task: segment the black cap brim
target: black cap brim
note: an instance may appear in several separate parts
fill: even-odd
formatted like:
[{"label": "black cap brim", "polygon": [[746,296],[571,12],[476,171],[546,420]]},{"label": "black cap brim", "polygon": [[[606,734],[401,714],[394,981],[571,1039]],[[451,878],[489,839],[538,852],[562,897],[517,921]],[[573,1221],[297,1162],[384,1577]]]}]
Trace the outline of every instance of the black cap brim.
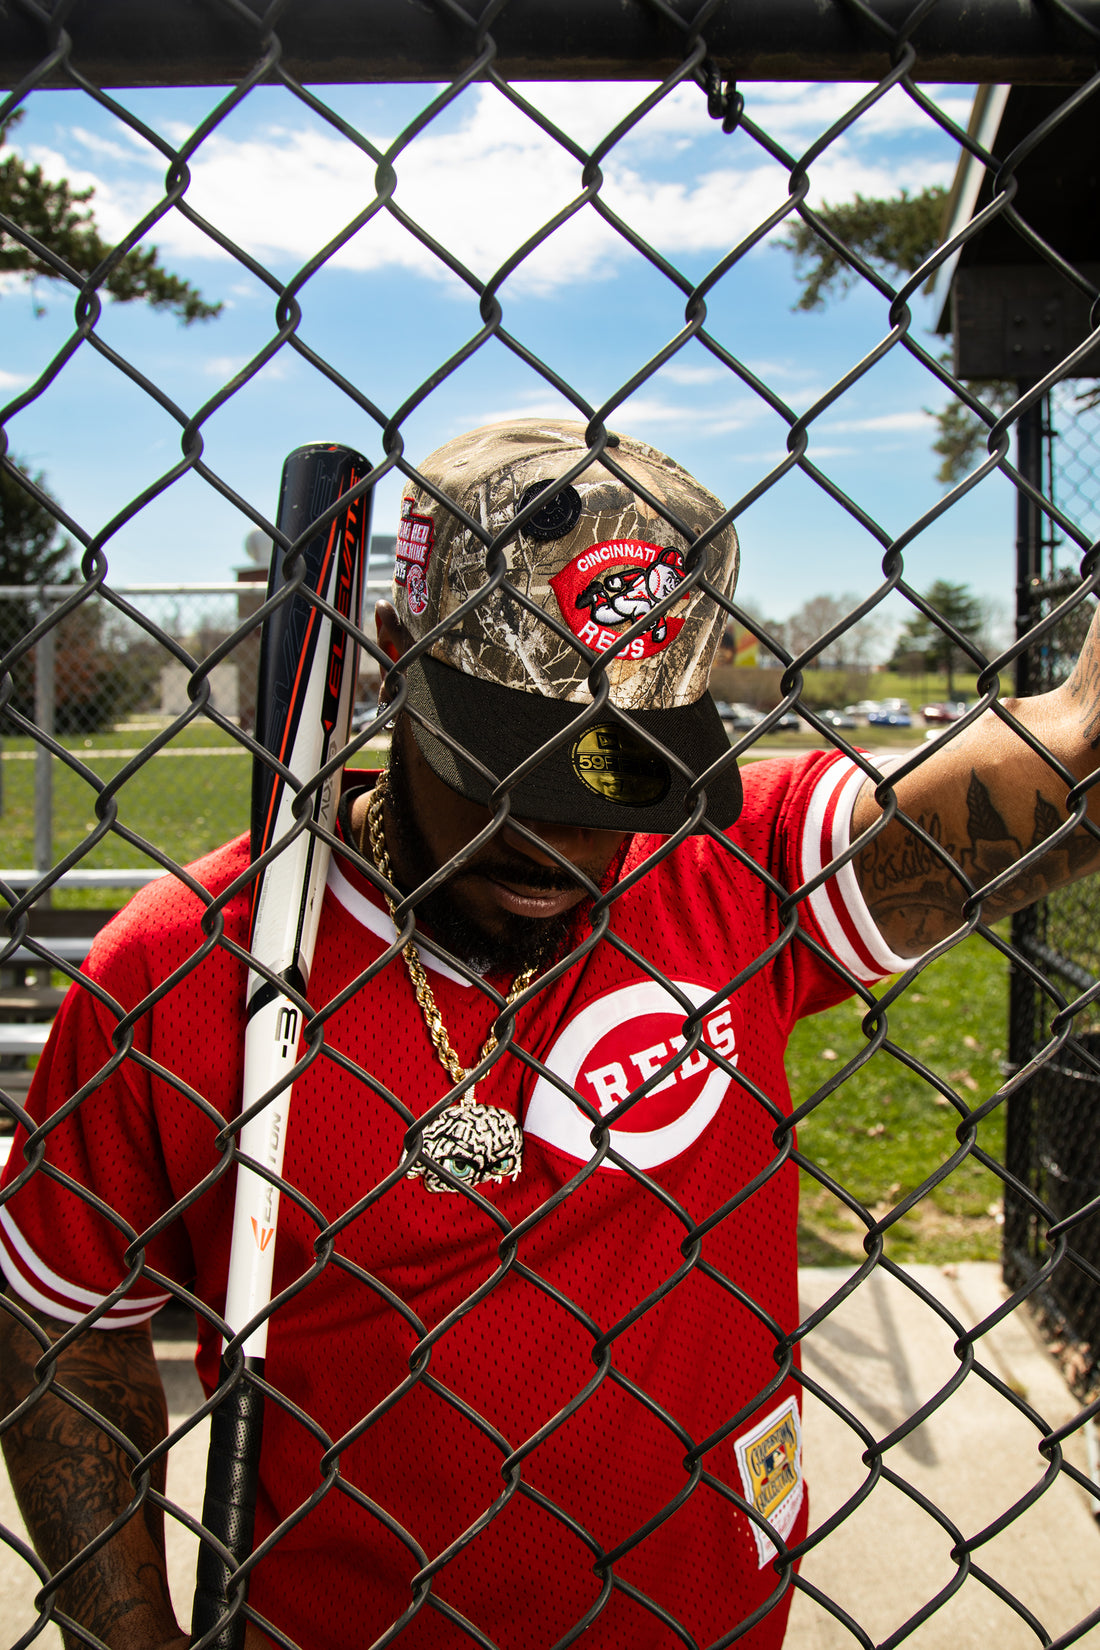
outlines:
[{"label": "black cap brim", "polygon": [[[699,777],[730,752],[729,740],[710,694],[689,705],[664,709],[620,711],[609,705],[600,710],[507,687],[464,674],[430,656],[422,656],[407,669],[410,718],[419,749],[437,777],[462,796],[489,806],[494,789],[547,745],[536,765],[509,789],[511,810],[517,817],[599,829],[668,835],[679,829],[698,803]],[[724,829],[735,821],[742,806],[742,786],[732,758],[707,780],[705,814],[710,824]],[[650,741],[666,748],[683,767],[672,764]],[[453,748],[432,729],[443,731],[463,751]]]}]

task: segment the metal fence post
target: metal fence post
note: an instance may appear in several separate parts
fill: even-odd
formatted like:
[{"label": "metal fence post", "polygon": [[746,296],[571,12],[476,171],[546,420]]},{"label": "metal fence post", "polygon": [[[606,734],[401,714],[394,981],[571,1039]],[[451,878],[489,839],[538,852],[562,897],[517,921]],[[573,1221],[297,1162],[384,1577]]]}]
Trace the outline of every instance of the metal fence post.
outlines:
[{"label": "metal fence post", "polygon": [[[1017,495],[1016,579],[1016,638],[1026,635],[1034,620],[1042,576],[1043,516],[1039,506],[1022,492]],[[1007,1044],[1008,1073],[1016,1073],[1032,1056],[1036,1043],[1037,993],[1026,970],[1015,959],[1010,966]],[[1033,1112],[1030,1083],[1010,1098],[1006,1108],[1006,1167],[1023,1181],[1031,1179]],[[1043,428],[1049,420],[1047,398],[1042,398],[1021,415],[1016,430],[1016,464],[1021,477],[1039,491],[1043,491]],[[1027,1206],[1006,1188],[1004,1203],[1003,1266],[1010,1285],[1025,1276],[1030,1218]],[[1012,948],[1026,956],[1038,935],[1041,909],[1034,904],[1015,914],[1011,921]],[[1036,690],[1036,662],[1025,649],[1017,658],[1015,693],[1021,697]],[[1022,397],[1030,385],[1021,381],[1016,388]]]},{"label": "metal fence post", "polygon": [[[40,873],[47,871],[53,863],[52,838],[52,766],[53,758],[48,748],[39,743],[35,755],[34,811],[34,867]],[[35,718],[38,729],[52,739],[55,729],[56,691],[56,630],[51,626],[35,646]],[[50,611],[49,605],[44,599],[39,610],[43,616]]]}]

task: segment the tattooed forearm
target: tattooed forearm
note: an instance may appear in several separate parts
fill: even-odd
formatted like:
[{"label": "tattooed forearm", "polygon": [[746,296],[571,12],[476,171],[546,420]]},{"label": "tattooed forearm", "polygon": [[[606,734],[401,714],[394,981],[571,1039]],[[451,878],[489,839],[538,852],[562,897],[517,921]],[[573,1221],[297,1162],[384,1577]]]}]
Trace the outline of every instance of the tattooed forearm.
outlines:
[{"label": "tattooed forearm", "polygon": [[[981,918],[989,923],[1016,911],[1077,878],[1100,870],[1100,610],[1096,611],[1071,678],[1063,686],[1032,698],[1003,700],[1003,715],[991,710],[954,738],[929,751],[894,785],[899,811],[885,823],[871,783],[863,787],[851,822],[857,838],[874,828],[877,836],[862,843],[852,864],[864,896],[885,941],[899,956],[914,957],[959,930],[975,896],[981,899]],[[1081,822],[1067,829],[1069,787],[1085,800]]]},{"label": "tattooed forearm", "polygon": [[1090,648],[1088,641],[1066,685],[1067,695],[1077,703],[1082,734],[1092,750],[1100,747],[1100,653],[1094,643]]},{"label": "tattooed forearm", "polygon": [[944,841],[941,822],[937,813],[928,818],[919,817],[918,824],[936,846],[932,847],[913,831],[906,830],[900,841],[893,834],[886,832],[875,838],[862,853],[860,859],[865,891],[868,886],[877,894],[903,885],[910,887],[926,883],[935,888],[945,887],[952,881],[962,887],[953,863],[958,859],[958,850],[954,843]]},{"label": "tattooed forearm", "polygon": [[[166,1434],[165,1402],[146,1330],[90,1331],[58,1356],[53,1381],[34,1404],[3,1432],[3,1448],[16,1497],[39,1554],[54,1572],[75,1557],[128,1507],[136,1494],[129,1478],[134,1458],[118,1447],[98,1424],[81,1414],[67,1394],[84,1402],[130,1440],[136,1455],[146,1455]],[[162,1514],[146,1500],[103,1548],[78,1567],[58,1596],[63,1610],[116,1650],[142,1650],[187,1644],[173,1616],[164,1572]],[[35,1338],[7,1313],[0,1302],[0,1417],[8,1414],[41,1383],[33,1373],[43,1351]],[[164,1492],[163,1462],[151,1472],[152,1487]],[[53,1340],[68,1326],[43,1323]]]},{"label": "tattooed forearm", "polygon": [[[967,789],[965,830],[956,837],[945,827],[939,813],[919,814],[911,821],[899,816],[863,849],[856,862],[861,887],[876,924],[898,955],[915,957],[959,929],[968,899],[1021,860],[1026,848],[995,804],[987,785],[972,768]],[[1074,878],[1100,868],[1100,840],[1081,827],[982,901],[982,919],[990,923],[1015,912]],[[1035,789],[1028,850],[1038,847],[1063,825],[1066,815],[1046,794]]]}]

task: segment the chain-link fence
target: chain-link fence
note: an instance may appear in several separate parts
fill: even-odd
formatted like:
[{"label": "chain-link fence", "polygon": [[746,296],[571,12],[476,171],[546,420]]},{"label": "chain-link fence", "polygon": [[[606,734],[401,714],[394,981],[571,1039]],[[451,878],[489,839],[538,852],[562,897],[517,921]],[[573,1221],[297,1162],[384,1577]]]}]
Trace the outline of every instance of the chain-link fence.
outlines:
[{"label": "chain-link fence", "polygon": [[[11,116],[66,91],[165,180],[87,264],[5,171],[0,256],[71,293],[5,408],[5,472],[78,548],[73,582],[6,593],[0,607],[4,855],[10,941],[0,955],[2,1097],[12,1154],[0,1201],[0,1250],[10,1285],[1,1429],[37,1557],[12,1510],[3,1537],[13,1645],[64,1625],[77,1643],[170,1642],[155,1551],[163,1512],[176,1607],[187,1620],[196,1544],[232,1563],[228,1610],[276,1645],[681,1646],[780,1643],[799,1645],[1086,1643],[1096,1632],[1092,1354],[1077,1347],[1077,1397],[1017,1374],[1029,1302],[1054,1323],[1091,1324],[1100,1281],[1091,1165],[1095,968],[1092,882],[1059,892],[1007,940],[1004,888],[1046,864],[1042,841],[1087,802],[1033,726],[1001,710],[1022,645],[991,657],[922,595],[922,547],[955,523],[964,578],[979,512],[1003,517],[1005,594],[1013,587],[1010,500],[1020,498],[1017,612],[1046,650],[1030,692],[1062,680],[1092,604],[1093,464],[1060,399],[1053,459],[1045,379],[1022,380],[1006,411],[952,371],[913,319],[921,288],[992,222],[1093,304],[1092,191],[1076,200],[1064,247],[1020,206],[1026,162],[1093,98],[1097,24],[1092,6],[705,4],[406,6],[165,4],[156,12],[20,0],[0,18]],[[256,586],[190,604],[140,595],[116,571],[206,506],[277,541],[269,464],[249,470],[253,421],[273,402],[284,452],[309,410],[370,457],[375,494],[399,507],[399,613],[414,625],[431,553],[441,566],[458,484],[416,468],[426,441],[494,420],[576,420],[605,487],[625,488],[649,536],[607,529],[578,547],[545,601],[517,572],[589,519],[586,463],[523,477],[504,515],[465,511],[470,581],[432,641],[503,600],[591,675],[572,732],[551,723],[475,797],[488,766],[449,727],[488,650],[434,704],[415,696],[423,648],[351,627],[391,703],[360,720],[351,765],[375,767],[393,717],[409,743],[389,782],[401,835],[360,796],[335,830],[303,825],[335,849],[313,974],[290,982],[305,1027],[282,1163],[261,1173],[283,1195],[279,1223],[253,1218],[254,1243],[276,1267],[267,1363],[246,1362],[225,1305],[241,1106],[251,870],[241,847],[180,867],[246,828],[255,727]],[[903,276],[835,227],[814,180],[860,192],[864,173],[832,163],[894,109],[992,182],[992,201]],[[697,599],[780,668],[780,698],[718,757],[684,754],[638,704],[599,722],[620,648],[648,661],[681,635],[677,603]],[[971,712],[935,740],[826,715],[805,681],[848,629],[888,613],[930,620],[974,671]],[[126,256],[180,224],[231,262],[240,289],[268,303],[238,360],[199,339],[213,376],[199,387],[118,321]],[[863,331],[798,377],[760,352],[755,308],[776,304],[754,261],[797,219],[856,284]],[[723,582],[719,550],[734,522],[746,557],[784,557],[784,517],[844,543],[856,593],[840,618],[793,649]],[[211,1410],[243,1390],[266,1406],[254,1544],[228,1555],[204,1526],[192,1452]],[[538,766],[564,754],[599,797],[651,799],[674,770],[691,822],[579,852],[551,799],[509,811]],[[646,435],[676,384],[684,443],[701,417],[737,441],[708,514],[690,522],[607,431]],[[925,405],[957,393],[986,431],[964,479],[909,504],[914,451],[870,451],[862,395],[882,385],[884,429],[926,428]],[[28,1095],[29,1068],[92,936],[69,906],[132,869],[167,874],[95,948]],[[1007,155],[965,108],[979,80],[1064,86],[1065,104]],[[116,496],[89,487],[118,436],[93,409],[108,383],[169,434]],[[233,153],[255,168],[274,145],[281,169],[268,197],[240,171],[220,196],[208,171],[252,105],[277,93],[279,118]],[[339,175],[342,213],[284,269],[269,222]],[[87,468],[44,449],[43,423],[85,372],[92,389],[78,417]],[[952,1272],[996,1246],[1003,1197],[1009,1299]],[[393,80],[402,90],[390,137],[358,111],[349,86]],[[161,120],[132,86],[203,86],[201,113]],[[678,173],[684,121],[709,124],[711,166],[689,190]],[[850,852],[847,822],[866,777],[887,809],[886,825]],[[463,145],[488,109],[510,124],[483,180]],[[141,1323],[162,1304],[168,1446]],[[967,732],[985,705],[1012,776],[1005,792]],[[320,166],[300,192],[283,123],[300,116]],[[803,1491],[803,1414],[838,1462]],[[795,80],[817,126],[807,141],[764,79]],[[486,863],[497,914],[470,938],[471,880]],[[738,825],[715,813],[739,763],[748,803]],[[355,326],[333,326],[330,309],[343,279],[357,282]],[[450,163],[457,206],[440,212],[423,178]],[[609,314],[627,304],[629,349],[610,360]],[[382,334],[403,340],[404,374],[379,367]],[[909,833],[891,837],[897,792],[916,798]],[[1085,389],[1078,337],[1058,397]],[[795,1277],[800,1178],[803,1258],[837,1267]],[[555,297],[555,268],[581,271],[580,293]],[[1071,842],[1087,870],[1097,834],[1082,822]],[[1017,793],[1035,813],[1034,837],[1008,817]],[[477,732],[506,743],[503,699]],[[201,1394],[184,1368],[197,1319]],[[1006,958],[1015,1001],[1005,1077]],[[534,669],[518,642],[494,668]],[[608,281],[622,256],[639,287]]]},{"label": "chain-link fence", "polygon": [[[1014,1064],[1023,1068],[1054,1040],[1062,1045],[1015,1098],[1008,1167],[1028,1191],[1010,1194],[1006,1210],[1006,1276],[1032,1286],[1049,1338],[1059,1349],[1076,1390],[1086,1398],[1096,1391],[1100,1325],[1095,1216],[1085,1213],[1100,1188],[1100,1141],[1096,1121],[1095,1013],[1088,1002],[1068,1023],[1063,1014],[1067,1001],[1089,991],[1100,967],[1097,943],[1097,902],[1094,889],[1087,883],[1056,892],[1013,920],[1013,942],[1026,961],[1015,972],[1012,1037]],[[1056,386],[1042,410],[1044,491],[1086,537],[1095,537],[1100,521],[1095,467],[1100,457],[1100,420],[1092,387],[1072,383]],[[1026,591],[1026,629],[1046,621],[1078,587],[1073,553],[1054,521],[1043,523],[1038,561]],[[1081,646],[1087,616],[1077,609],[1047,633],[1028,654],[1028,675],[1033,691],[1063,682]],[[1048,1273],[1050,1211],[1067,1246],[1065,1260]],[[1036,965],[1049,984],[1044,990],[1026,965]]]},{"label": "chain-link fence", "polygon": [[[142,815],[156,796],[158,846],[180,863],[195,859],[248,827],[248,751],[227,728],[254,730],[260,632],[240,634],[240,628],[263,604],[264,586],[249,579],[235,584],[119,589],[136,611],[134,618],[96,597],[52,623],[49,614],[72,594],[66,586],[41,586],[30,595],[13,587],[0,591],[0,639],[4,652],[15,651],[33,627],[45,626],[33,649],[15,659],[9,703],[13,712],[0,753],[0,805],[3,809],[6,868],[48,870],[96,828],[88,814],[86,789],[66,762],[21,726],[57,738],[65,752],[105,780],[140,756],[151,734],[169,729],[190,711],[189,684],[200,662],[235,636],[230,653],[206,674],[211,706],[229,728],[201,722],[160,750],[128,797]],[[108,838],[81,861],[89,869],[134,864],[133,848]],[[364,714],[377,697],[378,676],[367,660],[356,698]],[[368,588],[377,596],[388,591],[384,563],[368,567]],[[171,639],[172,653],[155,637]]]}]

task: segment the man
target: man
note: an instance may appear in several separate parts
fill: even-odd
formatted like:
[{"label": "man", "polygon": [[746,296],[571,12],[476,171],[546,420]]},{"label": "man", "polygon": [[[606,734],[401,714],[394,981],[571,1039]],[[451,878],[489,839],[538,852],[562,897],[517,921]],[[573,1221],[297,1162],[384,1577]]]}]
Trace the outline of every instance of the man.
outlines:
[{"label": "man", "polygon": [[[1100,674],[1095,626],[1069,684],[1011,710],[1050,755],[989,716],[895,784],[910,824],[881,814],[864,766],[835,751],[737,769],[705,686],[737,572],[737,539],[717,500],[659,452],[619,436],[592,457],[581,426],[533,421],[473,431],[429,458],[402,503],[394,600],[376,615],[394,729],[389,776],[348,773],[310,991],[326,1040],[295,1089],[279,1229],[257,1540],[279,1535],[251,1578],[255,1620],[310,1650],[363,1645],[549,1647],[586,1623],[589,1643],[613,1650],[712,1642],[742,1627],[755,1650],[782,1642],[796,1548],[806,1533],[796,1352],[796,1194],[782,1053],[792,1022],[892,973],[960,927],[973,889],[992,881],[987,919],[1097,865],[1097,837],[1081,824],[1053,837],[1072,784],[1096,768]],[[192,868],[214,907],[169,879],[146,890],[103,936],[60,1016],[28,1106],[46,1128],[44,1165],[25,1172],[21,1135],[9,1166],[0,1235],[11,1297],[0,1401],[10,1411],[31,1391],[39,1346],[23,1323],[45,1313],[53,1337],[93,1314],[57,1361],[76,1406],[51,1393],[21,1411],[4,1436],[9,1466],[35,1540],[54,1573],[117,1518],[119,1532],[75,1565],[60,1594],[66,1609],[114,1648],[178,1645],[149,1499],[131,1517],[129,1469],[164,1433],[147,1319],[172,1294],[197,1304],[203,1382],[214,1385],[233,1193],[215,1137],[239,1103],[247,893],[219,898],[247,868],[243,839]]]}]

